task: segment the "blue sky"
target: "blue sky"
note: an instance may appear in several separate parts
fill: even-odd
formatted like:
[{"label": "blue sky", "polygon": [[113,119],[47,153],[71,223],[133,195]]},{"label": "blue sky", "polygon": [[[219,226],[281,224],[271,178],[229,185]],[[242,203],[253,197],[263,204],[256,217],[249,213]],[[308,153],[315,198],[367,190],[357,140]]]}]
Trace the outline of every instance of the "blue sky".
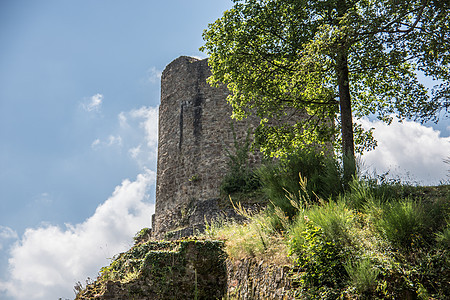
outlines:
[{"label": "blue sky", "polygon": [[[170,0],[166,1],[72,0],[2,0],[0,6],[0,299],[53,299],[75,297],[72,290],[74,283],[95,276],[100,267],[106,265],[112,256],[132,246],[132,237],[140,228],[150,226],[150,216],[153,210],[156,163],[157,115],[160,94],[159,77],[166,64],[181,55],[205,57],[198,49],[203,44],[201,32],[233,4],[228,0]],[[435,184],[448,179],[448,167],[442,161],[450,152],[450,123],[447,119],[436,126],[422,126],[411,121],[387,127],[379,123],[363,120],[363,126],[376,128],[375,136],[379,141],[380,148],[364,156],[366,168],[380,172],[390,170],[391,174],[427,184]]]}]

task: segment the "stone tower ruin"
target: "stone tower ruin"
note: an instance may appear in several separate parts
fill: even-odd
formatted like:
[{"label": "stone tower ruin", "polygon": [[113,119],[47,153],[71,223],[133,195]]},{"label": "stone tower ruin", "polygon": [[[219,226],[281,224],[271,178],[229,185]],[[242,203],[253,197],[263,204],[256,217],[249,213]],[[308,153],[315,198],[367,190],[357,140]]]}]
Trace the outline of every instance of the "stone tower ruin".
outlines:
[{"label": "stone tower ruin", "polygon": [[229,93],[225,86],[217,87],[210,86],[206,80],[211,74],[207,61],[190,57],[182,56],[167,65],[161,76],[161,101],[159,109],[159,129],[157,171],[156,204],[152,225],[153,236],[158,238],[167,237],[168,233],[176,237],[190,235],[195,228],[204,224],[205,218],[209,219],[221,212],[218,202],[220,195],[220,183],[227,171],[228,151],[232,151],[234,144],[233,132],[231,128],[231,121],[238,139],[245,138],[248,128],[255,128],[259,123],[259,118],[248,118],[243,121],[232,121],[231,116],[232,110],[226,99]]}]

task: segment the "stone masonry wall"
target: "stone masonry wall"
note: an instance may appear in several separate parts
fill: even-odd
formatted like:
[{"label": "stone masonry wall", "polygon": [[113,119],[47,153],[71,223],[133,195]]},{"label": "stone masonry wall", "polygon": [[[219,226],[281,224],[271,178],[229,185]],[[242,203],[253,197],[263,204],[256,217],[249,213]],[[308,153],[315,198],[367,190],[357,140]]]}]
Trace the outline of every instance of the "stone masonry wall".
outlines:
[{"label": "stone masonry wall", "polygon": [[[200,211],[196,209],[198,203],[202,201],[213,201],[219,197],[219,189],[222,178],[227,171],[227,149],[232,150],[234,146],[233,133],[231,129],[231,107],[226,101],[229,91],[225,86],[219,87],[212,87],[205,80],[211,75],[207,59],[201,60],[190,57],[182,56],[170,63],[162,73],[161,82],[161,102],[159,110],[159,130],[157,172],[156,205],[153,226],[153,236],[157,238],[166,232],[177,229],[180,220],[185,214],[197,215],[191,219],[204,221],[204,216],[209,217],[207,211]],[[248,128],[254,128],[260,123],[258,118],[249,118],[240,122],[233,121],[236,134],[240,140],[246,136]],[[194,224],[183,224],[188,226]]]},{"label": "stone masonry wall", "polygon": [[227,299],[254,300],[274,299],[275,300],[285,300],[296,299],[296,294],[295,283],[292,279],[292,270],[291,266],[285,266],[273,264],[254,258],[247,258],[239,260],[227,260]]}]

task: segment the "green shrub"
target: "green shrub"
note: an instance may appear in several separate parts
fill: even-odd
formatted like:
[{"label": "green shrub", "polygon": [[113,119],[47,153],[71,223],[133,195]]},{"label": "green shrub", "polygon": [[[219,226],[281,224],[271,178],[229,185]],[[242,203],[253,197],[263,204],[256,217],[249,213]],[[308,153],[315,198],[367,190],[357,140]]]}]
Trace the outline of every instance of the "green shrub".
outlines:
[{"label": "green shrub", "polygon": [[246,170],[241,170],[232,170],[230,173],[226,174],[222,180],[220,188],[222,194],[228,195],[233,194],[239,192],[243,192],[245,193],[256,190],[260,185],[258,178],[252,171]]},{"label": "green shrub", "polygon": [[374,198],[373,192],[369,185],[367,181],[354,178],[349,184],[350,190],[345,195],[345,200],[349,206],[355,209],[360,210],[368,203],[373,202]]},{"label": "green shrub", "polygon": [[398,248],[410,249],[418,243],[423,237],[425,227],[425,213],[421,203],[408,198],[386,204],[382,218],[377,219],[377,227],[381,232],[392,244],[394,246]]},{"label": "green shrub", "polygon": [[298,279],[304,291],[312,297],[319,297],[332,298],[337,296],[326,289],[330,287],[339,289],[344,286],[348,277],[345,269],[345,265],[348,258],[352,256],[353,244],[350,232],[353,225],[354,217],[352,211],[348,209],[343,201],[333,201],[325,202],[321,201],[321,203],[309,207],[299,212],[297,217],[289,229],[290,239],[289,246],[290,254],[296,257],[295,263],[300,269]]},{"label": "green shrub", "polygon": [[321,205],[315,205],[304,211],[301,214],[305,222],[310,219],[313,223],[322,228],[323,232],[329,242],[330,241],[342,245],[349,245],[351,241],[350,229],[353,223],[354,216],[352,211],[346,206],[345,202],[340,200],[341,201],[336,201],[322,202]]},{"label": "green shrub", "polygon": [[266,223],[271,232],[280,233],[285,232],[288,228],[290,224],[288,216],[287,216],[281,208],[274,206],[276,207],[267,207],[263,214],[266,221]]},{"label": "green shrub", "polygon": [[402,183],[401,179],[397,178],[393,179],[394,178],[388,178],[389,172],[379,175],[377,175],[373,178],[364,178],[364,180],[370,188],[373,197],[383,202],[388,202],[392,200],[396,200],[402,198],[407,192],[411,188],[406,184]]},{"label": "green shrub", "polygon": [[337,245],[327,239],[322,228],[316,225],[309,220],[304,222],[303,231],[294,231],[290,244],[290,255],[296,255],[295,263],[300,269],[298,276],[301,286],[305,288],[325,286],[332,287],[337,287],[346,277],[346,273],[344,265],[344,258],[345,256]]},{"label": "green shrub", "polygon": [[369,259],[365,258],[361,260],[353,263],[349,262],[345,265],[345,268],[352,284],[360,294],[366,295],[374,292],[377,285],[377,278],[381,271],[375,267]]},{"label": "green shrub", "polygon": [[449,202],[445,199],[430,201],[414,200],[410,198],[405,198],[397,201],[392,201],[384,205],[381,217],[376,218],[376,224],[381,233],[396,247],[408,250],[418,246],[423,247],[429,247],[436,243],[436,234],[440,235],[443,242],[447,233],[445,228],[448,223],[449,209]]},{"label": "green shrub", "polygon": [[[316,152],[313,150],[298,150],[298,151],[276,162],[268,163],[259,168],[256,172],[261,182],[263,190],[274,205],[280,207],[289,217],[293,217],[298,210],[290,203],[292,199],[301,204],[302,198],[306,196],[313,201],[319,198],[327,198],[337,195],[343,191],[341,170],[336,160],[321,153]],[[307,178],[307,182],[306,190],[303,190],[300,185],[300,176]],[[286,197],[287,194],[291,195],[294,199]]]},{"label": "green shrub", "polygon": [[220,189],[223,194],[228,195],[238,192],[244,192],[244,193],[256,190],[260,187],[260,182],[257,176],[250,167],[248,158],[250,150],[250,131],[247,132],[246,139],[242,142],[237,140],[236,134],[232,123],[230,124],[234,140],[234,149],[232,153],[229,149],[226,149],[229,160],[228,163],[228,173],[223,178],[221,184]]},{"label": "green shrub", "polygon": [[435,238],[439,245],[443,246],[444,249],[450,249],[450,223],[447,223],[447,226],[441,231],[437,233]]},{"label": "green shrub", "polygon": [[417,271],[416,281],[421,283],[426,289],[431,296],[429,299],[447,299],[450,294],[450,253],[449,247],[444,247],[441,249],[432,249],[424,251],[422,258],[418,264]]},{"label": "green shrub", "polygon": [[424,212],[424,240],[429,244],[433,244],[436,242],[435,235],[438,232],[448,235],[450,216],[450,197],[447,197],[447,199],[443,198],[430,201],[423,201],[422,204]]}]

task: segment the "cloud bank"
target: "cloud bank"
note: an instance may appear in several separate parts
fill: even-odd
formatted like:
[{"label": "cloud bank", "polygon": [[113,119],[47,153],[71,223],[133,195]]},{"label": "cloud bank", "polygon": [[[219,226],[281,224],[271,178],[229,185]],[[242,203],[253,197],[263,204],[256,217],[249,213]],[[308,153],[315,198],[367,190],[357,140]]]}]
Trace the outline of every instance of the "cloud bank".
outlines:
[{"label": "cloud bank", "polygon": [[[0,250],[12,241],[17,240],[10,250],[9,255],[7,280],[0,282],[0,298],[4,299],[3,295],[9,299],[22,300],[36,300],[66,298],[74,298],[73,287],[77,281],[84,282],[87,277],[95,278],[101,267],[109,264],[113,256],[130,248],[133,243],[132,237],[142,228],[150,227],[151,217],[154,211],[154,204],[150,202],[149,191],[156,182],[156,173],[149,169],[155,161],[158,136],[158,107],[142,107],[118,114],[118,128],[108,135],[93,141],[91,147],[96,151],[108,151],[112,146],[125,149],[130,157],[139,164],[141,171],[134,181],[127,179],[122,182],[105,202],[98,206],[94,214],[82,223],[73,225],[67,224],[60,226],[45,224],[37,228],[28,228],[20,238],[12,228],[0,226]],[[99,109],[103,98],[102,94],[95,94],[84,107],[88,111],[94,111]]]},{"label": "cloud bank", "polygon": [[[130,248],[133,243],[132,237],[141,229],[150,225],[154,207],[149,196],[149,190],[154,187],[156,176],[155,172],[149,169],[154,163],[156,158],[158,107],[141,107],[141,108],[118,114],[118,127],[111,134],[93,141],[91,147],[96,151],[103,153],[113,147],[123,148],[132,159],[139,164],[141,171],[134,181],[124,180],[104,203],[98,206],[94,214],[82,223],[73,225],[67,224],[60,226],[45,224],[37,228],[28,228],[20,238],[12,228],[0,227],[0,249],[13,240],[17,240],[10,250],[9,255],[7,280],[0,282],[0,298],[4,299],[3,295],[9,299],[22,300],[66,299],[74,297],[73,288],[76,282],[84,282],[87,277],[95,278],[100,268],[109,264],[113,256]],[[91,97],[92,108],[101,105],[101,95]]]},{"label": "cloud bank", "polygon": [[[68,224],[64,227],[49,225],[27,229],[22,237],[11,249],[9,263],[9,280],[0,283],[0,290],[10,297],[20,300],[73,298],[73,286],[78,281],[84,282],[87,276],[94,278],[101,267],[109,264],[109,258],[130,248],[134,234],[142,228],[150,226],[150,218],[154,210],[154,205],[148,202],[148,190],[155,181],[155,175],[153,171],[148,170],[144,173],[139,174],[134,181],[124,180],[104,203],[98,206],[94,214],[83,223],[74,225]],[[14,231],[1,227],[1,236],[9,237],[14,236]]]},{"label": "cloud bank", "polygon": [[365,153],[362,157],[365,166],[373,170],[380,174],[388,172],[391,178],[399,177],[422,185],[436,185],[450,180],[449,173],[450,165],[443,162],[450,156],[450,137],[442,137],[438,131],[415,122],[409,121],[398,122],[395,118],[390,126],[380,121],[370,121],[365,118],[359,121],[365,129],[374,128],[374,136],[378,143],[378,147],[375,150]]}]

